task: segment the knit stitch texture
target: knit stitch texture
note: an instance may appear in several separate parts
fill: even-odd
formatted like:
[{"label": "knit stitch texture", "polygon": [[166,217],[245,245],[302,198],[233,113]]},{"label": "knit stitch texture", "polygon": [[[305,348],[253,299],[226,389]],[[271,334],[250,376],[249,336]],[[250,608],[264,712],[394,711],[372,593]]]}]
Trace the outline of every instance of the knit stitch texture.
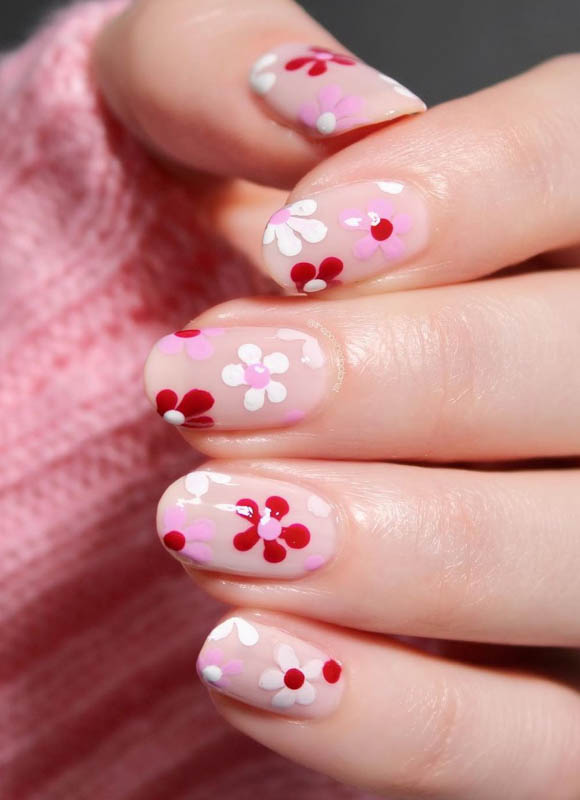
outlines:
[{"label": "knit stitch texture", "polygon": [[0,769],[3,800],[200,800],[220,797],[270,800],[362,797],[357,793],[289,763],[230,729],[219,719],[194,673],[195,656],[204,636],[221,610],[193,586],[177,565],[160,550],[153,528],[155,503],[167,484],[197,464],[191,451],[153,412],[142,395],[142,364],[153,341],[213,304],[257,289],[247,265],[195,223],[195,198],[172,181],[104,109],[90,77],[90,47],[105,19],[122,4],[91,2],[60,13],[18,52],[5,56],[0,65],[0,368],[0,518],[3,531],[0,562]]}]

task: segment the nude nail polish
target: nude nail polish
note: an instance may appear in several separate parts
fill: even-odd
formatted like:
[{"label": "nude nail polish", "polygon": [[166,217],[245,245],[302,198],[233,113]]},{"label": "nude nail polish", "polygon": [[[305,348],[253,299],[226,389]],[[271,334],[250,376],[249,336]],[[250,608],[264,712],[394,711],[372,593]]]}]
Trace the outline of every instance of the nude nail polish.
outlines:
[{"label": "nude nail polish", "polygon": [[322,47],[291,43],[280,45],[258,58],[250,72],[250,86],[277,119],[300,130],[306,135],[314,137],[335,136],[356,128],[376,124],[402,116],[423,111],[427,108],[419,98],[395,80],[383,74],[349,54],[337,53]]},{"label": "nude nail polish", "polygon": [[315,413],[325,400],[329,387],[331,369],[327,353],[317,337],[303,331],[285,328],[243,327],[239,328],[215,328],[182,330],[161,339],[152,350],[145,368],[145,383],[147,394],[161,417],[169,424],[192,429],[255,429],[281,427],[295,424]]},{"label": "nude nail polish", "polygon": [[329,716],[339,705],[344,689],[343,669],[341,663],[318,647],[292,635],[286,631],[235,615],[226,619],[210,633],[198,657],[197,668],[201,680],[209,687],[249,705],[286,716],[304,719]]},{"label": "nude nail polish", "polygon": [[312,294],[340,284],[354,283],[375,275],[390,271],[408,262],[424,248],[428,240],[429,226],[427,206],[420,190],[399,181],[382,180],[354,182],[316,193],[293,202],[276,212],[267,223],[263,238],[263,257],[272,277],[291,294]]},{"label": "nude nail polish", "polygon": [[286,482],[252,475],[243,475],[203,470],[197,470],[172,484],[163,495],[158,507],[157,526],[161,542],[168,551],[184,564],[207,570],[270,579],[301,578],[322,568],[334,557],[337,546],[337,516],[330,503],[310,489]]}]

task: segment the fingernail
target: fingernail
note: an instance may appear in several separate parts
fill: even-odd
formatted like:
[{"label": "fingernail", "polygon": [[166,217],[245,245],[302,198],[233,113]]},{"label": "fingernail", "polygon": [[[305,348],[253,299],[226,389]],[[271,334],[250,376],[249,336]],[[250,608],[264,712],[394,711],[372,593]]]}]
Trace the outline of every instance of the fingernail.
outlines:
[{"label": "fingernail", "polygon": [[427,206],[418,189],[398,181],[378,180],[351,183],[316,193],[287,205],[272,216],[266,226],[263,239],[263,256],[273,278],[289,292],[303,294],[313,293],[344,283],[353,283],[374,275],[386,272],[416,256],[426,245],[429,230]]},{"label": "fingernail", "polygon": [[330,368],[328,359],[318,339],[310,334],[293,329],[279,328],[243,327],[221,329],[215,328],[182,330],[161,339],[152,350],[145,368],[145,383],[147,394],[159,413],[169,424],[194,429],[257,429],[293,425],[313,413],[322,404],[327,392]]},{"label": "fingernail", "polygon": [[337,536],[336,514],[329,503],[311,490],[292,484],[267,478],[202,470],[198,470],[170,485],[159,503],[157,525],[161,541],[169,552],[184,563],[208,570],[273,579],[302,577],[319,569],[330,561],[336,552]]},{"label": "fingernail", "polygon": [[337,135],[356,128],[375,124],[425,110],[426,106],[419,98],[396,81],[350,55],[333,52],[325,48],[300,44],[284,44],[261,56],[254,64],[250,73],[250,85],[253,91],[262,98],[277,118],[311,136],[322,137]]},{"label": "fingernail", "polygon": [[299,718],[314,718],[328,716],[338,707],[344,688],[341,663],[317,647],[282,630],[239,617],[230,617],[215,628],[209,635],[198,657],[197,667],[199,676],[206,685],[240,701],[264,710]]}]

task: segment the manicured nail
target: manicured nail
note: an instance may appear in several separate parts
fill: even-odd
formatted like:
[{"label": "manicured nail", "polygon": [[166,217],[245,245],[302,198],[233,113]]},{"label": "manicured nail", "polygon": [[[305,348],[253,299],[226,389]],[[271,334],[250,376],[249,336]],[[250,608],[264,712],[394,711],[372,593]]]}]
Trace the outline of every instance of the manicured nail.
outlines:
[{"label": "manicured nail", "polygon": [[298,578],[316,571],[332,559],[336,551],[336,515],[329,503],[312,491],[297,485],[261,477],[198,470],[177,481],[168,488],[159,503],[157,527],[161,541],[169,552],[184,563],[208,570],[267,578]]},{"label": "manicured nail", "polygon": [[258,708],[298,718],[313,718],[329,716],[339,704],[344,688],[341,664],[315,646],[291,635],[285,631],[239,617],[229,617],[210,633],[198,657],[197,667],[199,676],[206,685],[240,701]]},{"label": "manicured nail", "polygon": [[284,44],[261,56],[254,64],[250,73],[250,85],[254,92],[263,98],[269,108],[280,121],[298,128],[308,135],[319,137],[337,135],[356,128],[375,124],[406,115],[424,111],[427,107],[419,98],[396,81],[349,55],[333,52],[325,48],[300,44]]},{"label": "manicured nail", "polygon": [[164,420],[172,425],[200,429],[257,429],[293,425],[315,411],[323,401],[327,393],[330,369],[327,357],[317,338],[305,332],[283,328],[244,327],[221,329],[214,328],[182,330],[161,339],[150,354],[145,369],[145,382],[147,394]]},{"label": "manicured nail", "polygon": [[275,280],[291,293],[310,294],[344,283],[352,283],[390,270],[416,256],[425,245],[428,237],[428,215],[425,201],[418,190],[399,181],[378,180],[351,183],[313,194],[307,198],[296,201],[276,212],[267,223],[263,239],[264,260]]}]

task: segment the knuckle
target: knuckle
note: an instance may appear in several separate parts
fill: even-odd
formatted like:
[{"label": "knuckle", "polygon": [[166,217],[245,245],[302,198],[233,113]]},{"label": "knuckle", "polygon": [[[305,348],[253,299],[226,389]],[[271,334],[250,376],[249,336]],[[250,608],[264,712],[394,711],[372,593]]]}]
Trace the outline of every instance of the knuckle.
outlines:
[{"label": "knuckle", "polygon": [[[465,706],[460,688],[441,679],[429,687],[419,699],[415,696],[411,700],[418,722],[416,732],[418,745],[411,756],[401,763],[399,776],[395,781],[397,788],[415,796],[439,792],[449,788],[450,778],[456,773],[455,766],[462,755],[461,740],[461,732],[464,728]],[[418,707],[421,713],[416,713]]]}]

